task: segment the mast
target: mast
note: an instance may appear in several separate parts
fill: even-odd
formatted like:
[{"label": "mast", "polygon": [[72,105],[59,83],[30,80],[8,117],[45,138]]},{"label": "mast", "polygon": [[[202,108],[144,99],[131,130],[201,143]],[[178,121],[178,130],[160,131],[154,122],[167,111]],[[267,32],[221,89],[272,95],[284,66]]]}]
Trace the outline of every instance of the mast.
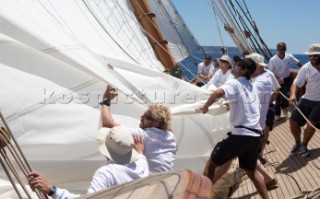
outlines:
[{"label": "mast", "polygon": [[147,36],[157,56],[160,61],[164,66],[166,69],[165,73],[166,72],[171,72],[177,70],[179,70],[176,62],[168,46],[168,43],[164,38],[161,32],[158,24],[155,18],[155,14],[151,12],[151,9],[147,1],[148,0],[130,0],[131,3],[137,17],[140,23],[146,32],[148,33]]}]

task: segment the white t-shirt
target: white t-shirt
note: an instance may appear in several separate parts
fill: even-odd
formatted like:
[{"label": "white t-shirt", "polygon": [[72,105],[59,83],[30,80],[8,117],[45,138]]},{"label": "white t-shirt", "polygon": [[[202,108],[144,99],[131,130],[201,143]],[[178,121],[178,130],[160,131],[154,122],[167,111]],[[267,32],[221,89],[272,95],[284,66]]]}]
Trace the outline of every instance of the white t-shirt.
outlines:
[{"label": "white t-shirt", "polygon": [[173,170],[174,166],[174,162],[177,149],[176,144],[176,139],[175,135],[171,132],[163,130],[156,128],[148,128],[144,129],[138,128],[140,129],[130,129],[131,133],[140,135],[144,141],[144,154],[147,158],[148,163],[149,165],[149,169],[151,173],[157,172],[161,172]]},{"label": "white t-shirt", "polygon": [[[110,187],[128,182],[137,179],[148,176],[150,174],[146,157],[139,153],[137,160],[133,162],[126,165],[122,165],[118,164],[111,160],[107,162],[104,166],[100,167],[95,173],[93,177],[89,188],[88,189],[87,194],[99,191]],[[54,199],[70,199],[80,197],[80,195],[71,193],[68,190],[64,189],[57,188],[56,193],[51,196]]]},{"label": "white t-shirt", "polygon": [[[226,81],[225,84],[220,87],[224,90],[226,99],[229,101],[230,107],[230,121],[232,125],[236,126],[240,125],[261,131],[261,127],[259,123],[260,115],[260,102],[256,91],[254,87],[251,82],[244,77],[240,77],[236,79],[231,79]],[[245,135],[257,137],[261,135],[244,128],[235,128],[232,130],[232,134],[237,135]]]},{"label": "white t-shirt", "polygon": [[276,77],[287,78],[290,74],[290,64],[295,64],[295,65],[299,63],[299,60],[294,57],[293,55],[286,53],[284,59],[281,59],[277,56],[279,55],[274,55],[270,60],[268,65],[268,69],[272,72],[273,72]]},{"label": "white t-shirt", "polygon": [[266,70],[265,72],[255,77],[251,78],[252,81],[258,94],[260,103],[261,104],[260,111],[260,118],[259,123],[262,129],[266,128],[265,127],[266,117],[269,106],[269,103],[272,92],[272,82],[271,75],[269,75],[273,73],[268,73]]},{"label": "white t-shirt", "polygon": [[226,73],[224,75],[221,69],[219,69],[212,77],[209,82],[205,85],[205,88],[209,89],[212,83],[214,86],[218,88],[219,87],[223,85],[228,79],[233,79],[234,77],[231,72],[231,69],[228,69]]},{"label": "white t-shirt", "polygon": [[205,85],[209,80],[210,79],[205,80],[201,78],[199,74],[201,73],[206,76],[210,74],[211,75],[213,74],[213,70],[214,66],[211,62],[207,67],[204,63],[205,62],[202,62],[198,64],[197,69],[197,82],[203,82]]},{"label": "white t-shirt", "polygon": [[314,101],[320,101],[320,88],[319,90],[320,82],[320,72],[313,66],[312,66],[311,62],[307,62],[309,63],[304,64],[299,70],[297,75],[293,83],[294,84],[300,88],[307,82],[306,86],[306,90],[304,95],[301,97],[303,98]]}]

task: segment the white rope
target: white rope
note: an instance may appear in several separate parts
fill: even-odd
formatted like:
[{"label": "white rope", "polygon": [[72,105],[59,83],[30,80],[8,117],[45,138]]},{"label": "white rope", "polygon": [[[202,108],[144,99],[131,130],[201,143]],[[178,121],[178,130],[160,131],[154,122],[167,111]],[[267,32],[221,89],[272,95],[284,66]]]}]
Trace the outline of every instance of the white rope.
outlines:
[{"label": "white rope", "polygon": [[[298,111],[307,122],[310,126],[316,130],[320,131],[320,130],[313,125],[303,113],[298,107],[296,103],[293,103],[293,105],[297,111]],[[285,99],[289,101],[289,100],[281,91],[280,93]]]}]

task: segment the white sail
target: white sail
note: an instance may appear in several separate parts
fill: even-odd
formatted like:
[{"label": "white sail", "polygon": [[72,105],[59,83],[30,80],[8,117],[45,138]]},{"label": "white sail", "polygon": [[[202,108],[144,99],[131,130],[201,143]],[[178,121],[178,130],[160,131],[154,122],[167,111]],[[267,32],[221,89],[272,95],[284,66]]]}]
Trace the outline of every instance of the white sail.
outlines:
[{"label": "white sail", "polygon": [[[99,103],[107,83],[118,89],[121,94],[112,106],[115,119],[121,123],[136,128],[142,115],[149,103],[164,103],[170,106],[174,116],[173,128],[177,137],[178,147],[177,159],[175,163],[177,169],[187,168],[201,172],[214,144],[223,137],[230,127],[225,108],[217,104],[212,107],[211,114],[195,113],[195,108],[208,97],[209,92],[163,73],[163,67],[156,58],[148,41],[132,12],[131,7],[126,0],[85,1],[69,0],[41,1],[25,0],[3,0],[0,7],[0,81],[0,109],[33,169],[45,175],[52,183],[81,193],[85,193],[94,171],[104,162],[104,158],[98,153],[95,137],[100,125]],[[8,189],[5,185],[0,194],[7,194]],[[1,171],[1,180],[5,176]]]}]

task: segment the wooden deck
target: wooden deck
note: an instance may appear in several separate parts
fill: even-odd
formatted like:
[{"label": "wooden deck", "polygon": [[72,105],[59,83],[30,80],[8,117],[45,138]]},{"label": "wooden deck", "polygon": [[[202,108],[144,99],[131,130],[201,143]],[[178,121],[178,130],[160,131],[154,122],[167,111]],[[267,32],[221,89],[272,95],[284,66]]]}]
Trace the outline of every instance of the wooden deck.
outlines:
[{"label": "wooden deck", "polygon": [[[283,199],[292,198],[304,191],[310,191],[320,187],[320,136],[319,131],[317,131],[307,147],[311,153],[310,157],[304,158],[299,155],[289,157],[289,152],[294,143],[294,140],[289,128],[289,122],[286,118],[282,118],[279,122],[276,122],[274,130],[270,132],[270,143],[266,148],[264,157],[269,161],[265,166],[269,172],[275,175],[278,180],[278,187],[268,191],[271,199]],[[261,198],[257,192],[251,180],[245,175],[241,178],[238,174],[235,181],[240,182],[232,187],[229,198],[253,199],[257,199]],[[301,196],[296,198],[302,198]],[[320,198],[319,196],[315,198]]]}]

